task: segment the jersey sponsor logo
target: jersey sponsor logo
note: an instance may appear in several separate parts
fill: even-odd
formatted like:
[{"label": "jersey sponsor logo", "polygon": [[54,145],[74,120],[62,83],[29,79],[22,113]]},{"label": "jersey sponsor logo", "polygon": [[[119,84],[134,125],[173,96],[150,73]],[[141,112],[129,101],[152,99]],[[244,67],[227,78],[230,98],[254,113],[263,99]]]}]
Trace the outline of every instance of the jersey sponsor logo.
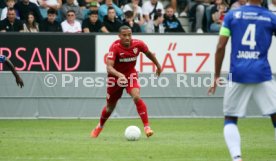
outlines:
[{"label": "jersey sponsor logo", "polygon": [[263,15],[260,15],[256,12],[246,12],[236,11],[238,12],[234,12],[234,18],[237,19],[251,20],[255,20],[264,21],[271,22],[271,18]]},{"label": "jersey sponsor logo", "polygon": [[138,50],[139,49],[135,48],[133,50],[134,54],[137,54]]},{"label": "jersey sponsor logo", "polygon": [[113,52],[109,52],[107,57],[109,58],[113,58],[114,53]]},{"label": "jersey sponsor logo", "polygon": [[238,11],[234,13],[234,17],[237,19],[240,19],[241,17],[241,13],[243,12],[240,11]]},{"label": "jersey sponsor logo", "polygon": [[264,21],[271,22],[271,18],[269,17],[265,17],[267,16],[260,15],[256,12],[248,12],[236,11],[238,12],[234,12],[233,15],[235,19],[239,19],[250,20],[255,20]]},{"label": "jersey sponsor logo", "polygon": [[119,59],[119,62],[132,62],[137,60],[137,57],[131,57],[129,58],[123,58]]},{"label": "jersey sponsor logo", "polygon": [[237,58],[240,59],[259,59],[260,52],[258,51],[238,51],[238,53]]}]

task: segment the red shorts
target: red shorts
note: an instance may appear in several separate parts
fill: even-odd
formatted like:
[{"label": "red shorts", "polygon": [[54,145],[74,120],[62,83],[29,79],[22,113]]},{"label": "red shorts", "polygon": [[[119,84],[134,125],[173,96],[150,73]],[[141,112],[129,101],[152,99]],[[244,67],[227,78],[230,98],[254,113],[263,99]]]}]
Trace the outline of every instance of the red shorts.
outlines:
[{"label": "red shorts", "polygon": [[113,77],[108,77],[108,80],[107,95],[106,97],[107,103],[111,104],[112,103],[116,103],[121,97],[123,93],[124,88],[126,88],[127,93],[130,93],[133,88],[137,88],[140,89],[140,85],[138,80],[138,76],[137,75],[131,78],[128,78],[128,82],[125,86],[124,84],[123,86],[117,83],[117,79]]}]

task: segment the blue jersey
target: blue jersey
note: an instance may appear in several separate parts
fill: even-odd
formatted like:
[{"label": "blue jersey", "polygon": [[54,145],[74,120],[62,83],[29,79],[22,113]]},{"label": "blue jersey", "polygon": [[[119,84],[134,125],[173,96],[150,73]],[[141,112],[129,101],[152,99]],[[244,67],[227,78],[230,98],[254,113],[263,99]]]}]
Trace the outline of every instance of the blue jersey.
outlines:
[{"label": "blue jersey", "polygon": [[276,32],[276,16],[272,13],[266,9],[258,6],[248,5],[231,11],[226,14],[222,28],[230,30],[231,42],[231,57],[230,72],[232,75],[232,81],[242,83],[257,83],[270,80],[272,79],[272,74],[270,66],[267,58],[268,54],[268,50],[271,44],[273,34]]},{"label": "blue jersey", "polygon": [[6,59],[5,55],[0,55],[0,63],[4,63]]}]

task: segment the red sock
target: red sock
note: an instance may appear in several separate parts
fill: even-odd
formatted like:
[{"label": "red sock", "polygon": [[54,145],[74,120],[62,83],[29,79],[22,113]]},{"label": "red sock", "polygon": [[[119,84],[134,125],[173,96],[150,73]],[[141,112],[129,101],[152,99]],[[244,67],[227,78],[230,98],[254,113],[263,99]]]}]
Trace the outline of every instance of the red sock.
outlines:
[{"label": "red sock", "polygon": [[149,126],[148,118],[147,109],[147,108],[143,100],[141,99],[140,99],[135,103],[136,105],[137,111],[140,116],[141,119],[144,125],[144,127]]},{"label": "red sock", "polygon": [[111,114],[112,113],[107,112],[107,110],[106,106],[105,106],[102,111],[102,113],[100,119],[100,126],[103,127],[105,123]]}]

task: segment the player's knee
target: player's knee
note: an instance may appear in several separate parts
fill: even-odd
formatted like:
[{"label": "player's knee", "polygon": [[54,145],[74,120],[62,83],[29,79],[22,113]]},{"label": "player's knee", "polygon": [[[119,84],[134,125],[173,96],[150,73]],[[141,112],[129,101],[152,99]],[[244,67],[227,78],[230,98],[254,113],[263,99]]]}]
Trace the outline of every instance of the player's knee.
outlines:
[{"label": "player's knee", "polygon": [[140,100],[140,96],[138,95],[134,96],[133,95],[133,100],[134,102],[138,102]]},{"label": "player's knee", "polygon": [[114,110],[116,105],[107,105],[106,108],[107,112],[110,113],[114,111],[112,110]]},{"label": "player's knee", "polygon": [[109,113],[112,113],[114,109],[115,108],[107,107],[106,111]]}]

